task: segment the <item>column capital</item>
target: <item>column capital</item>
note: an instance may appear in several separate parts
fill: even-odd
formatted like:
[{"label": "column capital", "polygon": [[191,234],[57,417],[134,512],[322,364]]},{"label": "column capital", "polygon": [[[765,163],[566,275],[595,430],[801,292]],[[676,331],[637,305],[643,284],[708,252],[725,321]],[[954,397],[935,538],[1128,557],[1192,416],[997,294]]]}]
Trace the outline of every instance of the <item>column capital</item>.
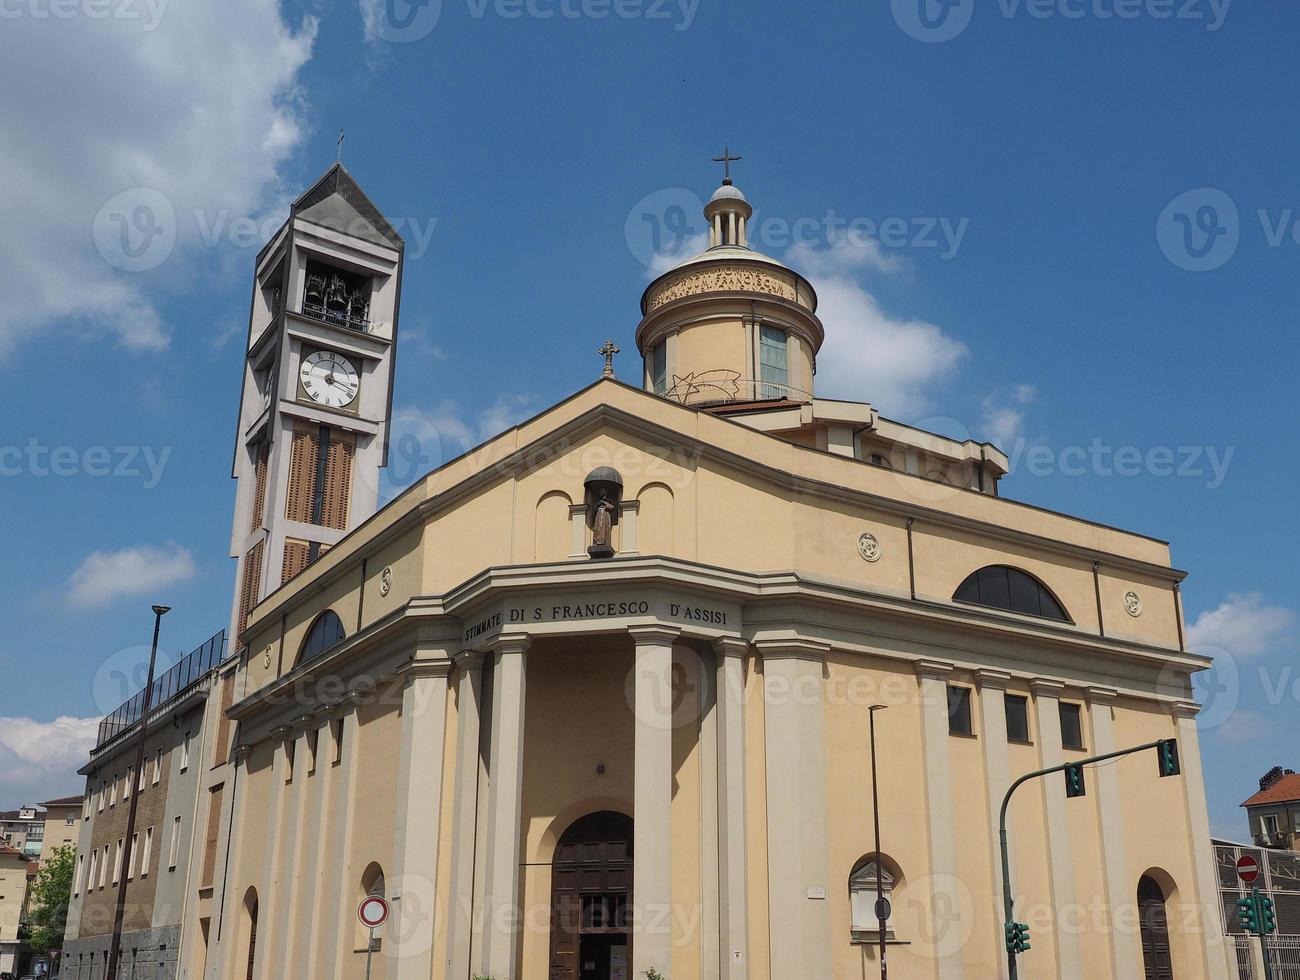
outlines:
[{"label": "column capital", "polygon": [[519,633],[503,634],[490,641],[487,645],[494,655],[517,654],[524,655],[531,643],[531,635]]},{"label": "column capital", "polygon": [[1169,706],[1171,715],[1176,719],[1193,719],[1197,717],[1201,710],[1201,706],[1194,701],[1184,700],[1172,702]]},{"label": "column capital", "polygon": [[649,645],[672,645],[681,635],[681,630],[675,627],[655,625],[647,625],[643,626],[635,626],[627,628],[627,632],[633,639],[636,646]]},{"label": "column capital", "polygon": [[313,713],[307,712],[292,718],[291,727],[295,737],[300,733],[305,733],[309,728],[314,727],[315,717]]},{"label": "column capital", "polygon": [[928,679],[945,680],[953,674],[955,668],[952,664],[938,661],[923,660],[915,663],[914,668],[916,675],[921,679]]},{"label": "column capital", "polygon": [[252,746],[246,743],[239,743],[232,748],[231,753],[232,757],[236,764],[240,763],[241,761],[246,760],[253,750]]},{"label": "column capital", "polygon": [[1112,705],[1116,703],[1119,693],[1117,689],[1102,687],[1088,687],[1085,692],[1088,704],[1107,705]]},{"label": "column capital", "polygon": [[454,655],[453,660],[456,667],[462,671],[482,671],[487,655],[481,651],[467,649],[461,651]]},{"label": "column capital", "polygon": [[737,636],[724,636],[714,639],[712,646],[720,657],[744,657],[749,648],[749,643],[745,638]]},{"label": "column capital", "polygon": [[1042,678],[1035,678],[1030,680],[1029,685],[1032,692],[1037,696],[1042,696],[1054,698],[1059,698],[1065,689],[1065,685],[1061,682]]},{"label": "column capital", "polygon": [[409,681],[421,678],[449,678],[454,662],[449,658],[425,658],[415,655],[397,670],[397,676]]},{"label": "column capital", "polygon": [[1007,672],[989,669],[981,669],[974,672],[978,685],[982,689],[987,688],[1001,690],[1005,690],[1012,678]]},{"label": "column capital", "polygon": [[268,737],[278,743],[286,743],[292,740],[293,736],[293,729],[289,726],[282,725],[273,729],[268,732]]},{"label": "column capital", "polygon": [[786,659],[792,659],[823,663],[830,652],[830,644],[823,641],[794,636],[795,637],[775,637],[755,640],[753,644],[758,650],[764,661]]},{"label": "column capital", "polygon": [[361,693],[355,690],[351,690],[342,694],[339,699],[323,706],[325,713],[335,718],[341,717],[356,706],[362,699]]}]

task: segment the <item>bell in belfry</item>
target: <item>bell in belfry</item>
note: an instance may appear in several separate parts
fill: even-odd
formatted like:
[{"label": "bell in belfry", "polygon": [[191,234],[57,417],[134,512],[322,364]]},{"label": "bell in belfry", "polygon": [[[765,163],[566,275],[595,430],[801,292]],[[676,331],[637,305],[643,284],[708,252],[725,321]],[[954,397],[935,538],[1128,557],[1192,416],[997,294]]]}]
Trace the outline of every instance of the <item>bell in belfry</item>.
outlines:
[{"label": "bell in belfry", "polygon": [[332,275],[328,287],[325,304],[326,308],[332,312],[346,312],[348,301],[348,293],[345,282],[339,275]]}]

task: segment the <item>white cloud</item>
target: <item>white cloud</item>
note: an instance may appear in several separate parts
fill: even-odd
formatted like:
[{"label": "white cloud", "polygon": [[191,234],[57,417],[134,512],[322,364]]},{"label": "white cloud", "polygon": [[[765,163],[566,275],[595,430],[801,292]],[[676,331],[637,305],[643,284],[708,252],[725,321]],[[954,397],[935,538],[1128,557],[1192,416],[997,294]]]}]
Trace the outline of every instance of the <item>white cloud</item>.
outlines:
[{"label": "white cloud", "polygon": [[818,357],[817,391],[820,396],[869,401],[887,416],[899,418],[915,417],[928,407],[933,386],[948,376],[968,353],[966,346],[934,324],[919,320],[894,317],[883,310],[874,296],[857,280],[863,270],[894,271],[898,261],[880,253],[878,248],[842,246],[818,251],[798,245],[786,254],[785,262],[806,274],[820,296],[819,315],[825,325],[826,341]]},{"label": "white cloud", "polygon": [[161,547],[139,546],[112,552],[95,552],[86,557],[68,579],[68,603],[77,608],[95,608],[104,606],[119,598],[146,594],[156,589],[192,579],[197,571],[191,552],[173,542]]},{"label": "white cloud", "polygon": [[40,803],[48,799],[74,795],[84,789],[84,779],[75,772],[85,762],[96,737],[99,719],[63,716],[47,723],[24,717],[0,717],[0,806],[11,808],[27,803]]},{"label": "white cloud", "polygon": [[[186,289],[187,255],[236,216],[264,217],[279,207],[278,169],[304,135],[296,76],[311,55],[317,24],[311,17],[295,28],[283,21],[278,0],[226,0],[222,3],[152,1],[112,7],[133,16],[90,17],[81,6],[66,20],[32,16],[39,5],[14,4],[17,15],[4,19],[5,57],[0,60],[0,88],[22,96],[0,100],[0,170],[7,180],[0,207],[0,351],[40,329],[62,324],[82,334],[108,334],[130,349],[159,349],[168,345],[170,332],[150,298],[159,289]],[[139,272],[122,271],[134,262],[146,267],[165,254],[159,266]],[[134,260],[121,243],[144,252]]]},{"label": "white cloud", "polygon": [[678,247],[673,250],[655,253],[646,272],[646,279],[654,279],[672,269],[681,262],[704,252],[709,246],[709,236],[707,231],[683,238]]},{"label": "white cloud", "polygon": [[1008,387],[998,387],[982,401],[983,432],[981,438],[989,440],[1004,449],[1010,449],[1022,436],[1027,407],[1036,399],[1037,391],[1033,385],[1019,384]]},{"label": "white cloud", "polygon": [[1298,619],[1296,613],[1284,607],[1268,605],[1259,592],[1231,596],[1216,608],[1202,613],[1188,629],[1188,646],[1195,651],[1214,647],[1237,657],[1252,657],[1282,650],[1292,651],[1296,649],[1295,631]]}]

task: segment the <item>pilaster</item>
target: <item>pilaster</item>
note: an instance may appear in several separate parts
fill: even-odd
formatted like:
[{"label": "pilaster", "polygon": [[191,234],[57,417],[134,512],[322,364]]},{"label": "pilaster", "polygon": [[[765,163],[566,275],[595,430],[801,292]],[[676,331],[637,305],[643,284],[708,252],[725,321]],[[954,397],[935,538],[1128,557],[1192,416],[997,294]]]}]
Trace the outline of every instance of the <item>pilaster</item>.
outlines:
[{"label": "pilaster", "polygon": [[448,910],[448,980],[465,980],[470,974],[476,846],[477,810],[481,756],[480,752],[483,669],[485,654],[466,650],[456,656],[457,747],[453,813],[451,884]]},{"label": "pilaster", "polygon": [[820,980],[831,975],[831,934],[828,895],[827,818],[823,672],[829,644],[795,637],[756,640],[755,645],[763,659],[765,692],[769,891],[769,935],[771,976],[792,980]]},{"label": "pilaster", "polygon": [[[1112,976],[1118,979],[1129,976],[1142,968],[1142,954],[1137,935],[1131,929],[1117,928],[1114,917],[1133,905],[1135,884],[1129,880],[1121,802],[1121,791],[1118,766],[1104,765],[1094,768],[1101,851],[1100,855],[1108,905],[1112,916],[1109,937]],[[1106,754],[1116,749],[1114,733],[1114,708],[1118,695],[1115,689],[1091,687],[1086,692],[1089,709],[1093,754]]]},{"label": "pilaster", "polygon": [[744,659],[749,645],[741,638],[726,637],[714,641],[717,658],[716,702],[718,755],[717,775],[720,901],[719,908],[719,977],[723,980],[748,980],[748,902],[745,756],[744,681]]},{"label": "pilaster", "polygon": [[[987,783],[991,861],[990,866],[994,876],[992,893],[994,919],[1005,926],[1004,890],[1001,869],[1001,848],[998,833],[1002,801],[1010,784],[1006,714],[1006,691],[1011,675],[996,670],[984,669],[975,672],[979,692],[982,724],[980,733]],[[999,957],[998,970],[1001,977],[1008,976],[1007,964]],[[1014,860],[1011,870],[1014,876]]]},{"label": "pilaster", "polygon": [[[1062,912],[1077,903],[1073,867],[1073,857],[1064,782],[1063,778],[1046,778],[1042,786],[1053,908],[1057,910],[1052,926],[1057,958],[1057,976],[1062,980],[1081,980],[1081,955],[1078,935],[1063,927]],[[1037,711],[1041,768],[1061,765],[1064,761],[1060,720],[1060,697],[1064,687],[1060,682],[1036,678],[1031,684]]]}]

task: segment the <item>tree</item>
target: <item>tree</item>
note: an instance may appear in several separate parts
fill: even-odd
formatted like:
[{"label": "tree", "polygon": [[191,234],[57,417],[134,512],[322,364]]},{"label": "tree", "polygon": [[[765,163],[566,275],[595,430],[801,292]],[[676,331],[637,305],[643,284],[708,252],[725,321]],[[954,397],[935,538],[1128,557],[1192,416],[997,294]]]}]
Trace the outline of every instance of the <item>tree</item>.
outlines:
[{"label": "tree", "polygon": [[63,944],[75,867],[75,845],[68,844],[53,852],[47,861],[39,870],[30,891],[28,924],[30,932],[28,942],[31,949],[38,954],[47,954],[60,950]]}]

